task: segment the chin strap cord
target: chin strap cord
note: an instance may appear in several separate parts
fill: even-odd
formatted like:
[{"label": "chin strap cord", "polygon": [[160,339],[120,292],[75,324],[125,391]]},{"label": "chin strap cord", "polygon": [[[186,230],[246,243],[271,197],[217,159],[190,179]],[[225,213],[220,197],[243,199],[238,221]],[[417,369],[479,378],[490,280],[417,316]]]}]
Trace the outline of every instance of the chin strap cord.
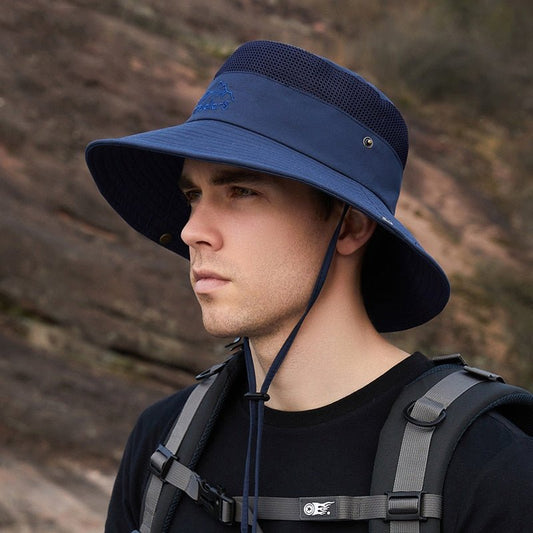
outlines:
[{"label": "chin strap cord", "polygon": [[[241,533],[249,533],[248,524],[251,520],[251,533],[261,533],[258,524],[258,508],[261,447],[264,415],[264,403],[269,400],[268,390],[270,385],[292,345],[301,326],[307,315],[317,299],[325,282],[334,255],[339,234],[349,206],[345,204],[340,220],[330,241],[309,301],[303,314],[289,335],[278,353],[269,369],[259,392],[257,390],[254,367],[248,338],[244,338],[244,352],[249,388],[249,392],[245,394],[245,398],[250,400],[249,409],[250,416],[248,446],[245,467],[245,473],[243,485],[243,491],[241,525]],[[254,497],[252,511],[249,506],[250,482],[252,467],[254,471],[253,493]],[[251,511],[253,516],[248,517]]]}]

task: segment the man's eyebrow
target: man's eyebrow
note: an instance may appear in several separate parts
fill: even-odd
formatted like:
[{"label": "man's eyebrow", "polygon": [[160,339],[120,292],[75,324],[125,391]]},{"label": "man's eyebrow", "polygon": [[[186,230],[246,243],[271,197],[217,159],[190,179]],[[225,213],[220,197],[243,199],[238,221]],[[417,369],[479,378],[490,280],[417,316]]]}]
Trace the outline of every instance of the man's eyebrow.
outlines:
[{"label": "man's eyebrow", "polygon": [[223,185],[244,182],[254,182],[263,181],[271,177],[268,174],[242,168],[238,168],[236,169],[224,169],[217,171],[211,179],[211,183],[214,185]]},{"label": "man's eyebrow", "polygon": [[[248,183],[264,181],[273,176],[269,174],[247,169],[236,168],[234,169],[221,169],[216,171],[210,179],[210,183],[213,185],[225,185],[244,182]],[[182,189],[194,188],[196,185],[193,180],[186,174],[182,174],[179,179],[179,187]]]},{"label": "man's eyebrow", "polygon": [[178,187],[182,190],[194,188],[195,186],[194,182],[185,174],[182,173],[178,178]]}]

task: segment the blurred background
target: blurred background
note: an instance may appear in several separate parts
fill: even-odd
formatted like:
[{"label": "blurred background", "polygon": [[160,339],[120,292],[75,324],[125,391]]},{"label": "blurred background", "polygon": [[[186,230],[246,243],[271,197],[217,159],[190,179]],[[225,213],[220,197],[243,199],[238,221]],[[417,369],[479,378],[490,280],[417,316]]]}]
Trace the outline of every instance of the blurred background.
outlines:
[{"label": "blurred background", "polygon": [[397,214],[450,274],[453,294],[446,311],[427,325],[391,336],[403,349],[435,355],[460,351],[470,364],[487,367],[533,391],[533,285],[531,276],[533,171],[532,130],[532,3],[518,0],[413,0],[409,2],[342,0],[177,0],[30,0],[4,3],[0,16],[0,531],[7,532],[102,532],[107,501],[125,440],[140,411],[154,401],[192,382],[193,375],[224,355],[223,343],[204,334],[186,275],[187,263],[134,233],[99,196],[84,163],[84,148],[89,141],[173,125],[185,120],[220,64],[240,43],[254,39],[282,40],[328,57],[364,75],[387,93],[403,112],[410,126],[411,150]]}]

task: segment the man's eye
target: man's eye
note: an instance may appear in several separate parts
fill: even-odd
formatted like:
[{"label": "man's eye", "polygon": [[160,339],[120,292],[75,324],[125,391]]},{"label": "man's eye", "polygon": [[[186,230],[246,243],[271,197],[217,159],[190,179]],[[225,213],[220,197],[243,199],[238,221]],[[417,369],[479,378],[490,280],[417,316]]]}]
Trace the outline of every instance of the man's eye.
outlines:
[{"label": "man's eye", "polygon": [[200,191],[196,190],[185,190],[183,191],[182,191],[188,204],[192,204],[193,203],[199,199],[201,195]]},{"label": "man's eye", "polygon": [[233,186],[231,192],[232,196],[237,197],[245,197],[254,196],[258,194],[254,191],[248,188],[239,186]]}]

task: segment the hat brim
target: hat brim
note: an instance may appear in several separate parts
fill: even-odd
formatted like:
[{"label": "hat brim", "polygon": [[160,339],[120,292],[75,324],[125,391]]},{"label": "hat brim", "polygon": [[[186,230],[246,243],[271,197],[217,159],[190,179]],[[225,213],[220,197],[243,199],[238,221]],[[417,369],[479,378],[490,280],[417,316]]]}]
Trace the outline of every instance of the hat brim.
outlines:
[{"label": "hat brim", "polygon": [[[165,247],[188,259],[188,247],[181,241],[180,234],[189,217],[189,208],[178,186],[178,181],[184,158],[189,158],[227,164],[265,172],[300,181],[323,191],[355,207],[376,221],[380,229],[373,238],[366,255],[363,273],[363,294],[369,316],[377,330],[382,332],[403,330],[425,323],[439,313],[447,303],[450,290],[447,278],[441,268],[375,194],[355,180],[316,160],[272,139],[238,126],[217,120],[207,119],[188,122],[180,125],[121,138],[94,141],[87,147],[86,156],[87,164],[100,191],[114,209],[134,228],[157,243],[161,243],[161,236],[166,234]],[[357,168],[353,173],[357,177]]]}]

